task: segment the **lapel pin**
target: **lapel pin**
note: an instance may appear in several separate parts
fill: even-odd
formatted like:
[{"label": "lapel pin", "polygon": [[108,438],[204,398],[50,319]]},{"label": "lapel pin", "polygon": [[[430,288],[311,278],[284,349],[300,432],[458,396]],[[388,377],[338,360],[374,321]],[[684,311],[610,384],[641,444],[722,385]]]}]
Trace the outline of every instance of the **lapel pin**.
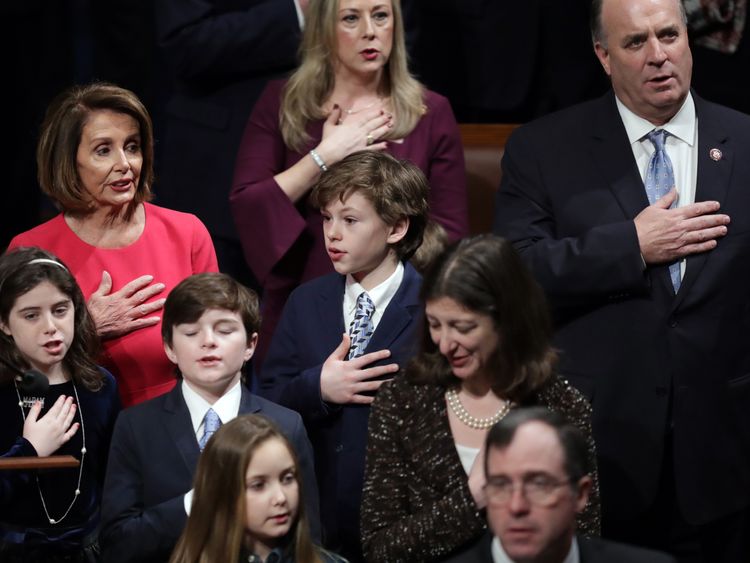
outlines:
[{"label": "lapel pin", "polygon": [[722,155],[722,151],[717,148],[714,148],[710,149],[709,154],[710,158],[714,161],[718,161],[722,159],[723,153]]}]

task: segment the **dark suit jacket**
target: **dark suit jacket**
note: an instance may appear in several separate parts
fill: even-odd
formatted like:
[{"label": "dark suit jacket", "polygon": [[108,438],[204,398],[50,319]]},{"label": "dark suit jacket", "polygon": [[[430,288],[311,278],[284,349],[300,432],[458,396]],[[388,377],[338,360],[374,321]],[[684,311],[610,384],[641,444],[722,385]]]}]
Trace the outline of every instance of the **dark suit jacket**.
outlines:
[{"label": "dark suit jacket", "polygon": [[230,213],[228,199],[235,159],[245,125],[255,102],[268,81],[295,67],[300,28],[293,0],[157,0],[156,5],[156,22],[161,53],[175,80],[174,92],[166,107],[166,135],[162,143],[156,190],[159,204],[198,215],[212,235],[238,240]]},{"label": "dark suit jacket", "polygon": [[[747,341],[750,325],[750,163],[746,153],[750,142],[750,117],[694,97],[698,121],[698,156],[696,201],[717,200],[732,221],[725,236],[713,251],[689,257],[681,286],[676,296],[671,287],[667,266],[649,266],[644,270],[633,218],[648,205],[647,196],[611,92],[601,98],[539,120],[517,130],[508,142],[503,162],[503,178],[496,200],[495,231],[511,239],[546,291],[556,317],[556,346],[561,352],[560,373],[592,399],[604,514],[617,519],[637,517],[655,498],[665,444],[670,439],[674,458],[674,479],[680,506],[689,523],[701,524],[746,507],[750,493],[750,351]],[[721,159],[711,158],[713,148],[721,150]]]},{"label": "dark suit jacket", "polygon": [[[524,122],[534,117],[574,104],[605,92],[607,88],[606,78],[592,50],[588,24],[589,0],[569,0],[562,2],[543,0],[527,0],[520,2],[489,0],[403,0],[402,5],[406,19],[407,29],[412,28],[410,51],[413,70],[428,87],[448,97],[460,122],[487,121]],[[450,37],[446,38],[446,22],[450,22]]]},{"label": "dark suit jacket", "polygon": [[[102,525],[101,542],[104,560],[108,563],[127,562],[167,562],[187,519],[182,498],[192,487],[194,473],[200,453],[188,409],[182,394],[181,385],[177,385],[172,391],[123,411],[118,418],[113,434],[102,501]],[[243,386],[239,414],[263,414],[273,420],[287,436],[295,448],[302,470],[306,503],[314,535],[318,535],[318,500],[310,445],[300,418],[296,413],[251,394]]]},{"label": "dark suit jacket", "polygon": [[[676,563],[675,559],[670,555],[624,544],[604,540],[596,538],[586,538],[578,537],[578,544],[581,563]],[[493,563],[491,548],[492,534],[486,533],[480,541],[467,550],[456,554],[445,560],[445,563]]]},{"label": "dark suit jacket", "polygon": [[[320,377],[322,364],[339,344],[345,330],[342,307],[346,277],[333,273],[304,284],[292,293],[283,313],[262,371],[261,393],[302,414],[313,445],[321,499],[321,512],[326,546],[350,559],[359,558],[359,514],[370,407],[365,405],[327,405],[320,396]],[[390,349],[392,356],[379,364],[395,362],[403,366],[414,351],[416,329],[421,321],[423,309],[419,299],[421,276],[407,262],[401,285],[386,309],[365,352]]]}]

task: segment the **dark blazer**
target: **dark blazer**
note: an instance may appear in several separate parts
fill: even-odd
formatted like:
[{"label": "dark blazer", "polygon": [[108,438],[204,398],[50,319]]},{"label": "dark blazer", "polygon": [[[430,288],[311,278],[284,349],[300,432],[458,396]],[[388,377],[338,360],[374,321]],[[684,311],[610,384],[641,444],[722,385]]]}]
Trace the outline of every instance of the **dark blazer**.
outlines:
[{"label": "dark blazer", "polygon": [[[366,405],[328,405],[320,397],[320,377],[322,364],[340,343],[345,330],[342,307],[346,277],[333,273],[304,284],[292,293],[286,305],[262,370],[261,393],[302,414],[314,449],[321,501],[321,514],[326,546],[350,559],[360,559],[359,534],[359,514],[370,408]],[[415,350],[415,333],[424,313],[419,297],[421,277],[407,262],[401,284],[385,311],[365,352],[390,349],[392,356],[379,364],[395,362],[403,366]]]},{"label": "dark blazer", "polygon": [[[568,0],[564,2],[550,2],[542,0],[527,0],[520,2],[489,0],[403,0],[402,5],[405,15],[407,29],[412,28],[410,51],[413,70],[428,87],[448,97],[460,122],[486,121],[525,122],[532,118],[602,94],[607,88],[606,79],[592,50],[588,25],[590,2],[586,0]],[[445,22],[450,22],[451,36],[449,41],[445,41]]]},{"label": "dark blazer", "polygon": [[667,265],[643,267],[633,218],[649,204],[612,92],[601,98],[539,120],[517,130],[507,144],[495,212],[495,231],[513,241],[547,294],[556,316],[556,347],[561,350],[559,372],[592,399],[594,436],[597,446],[605,518],[630,519],[647,509],[655,498],[665,444],[671,440],[676,490],[684,516],[691,524],[702,524],[747,506],[750,495],[750,351],[747,341],[750,324],[750,159],[746,155],[750,140],[750,117],[694,97],[698,121],[698,155],[696,201],[717,200],[731,219],[727,234],[713,251],[688,257],[685,276],[676,296],[671,287]]},{"label": "dark blazer", "polygon": [[[597,538],[589,538],[577,537],[581,563],[677,563],[672,556],[662,553],[624,544],[604,540]],[[480,541],[467,550],[456,554],[445,560],[445,563],[493,563],[491,551],[491,544],[493,537],[490,533],[486,533]]]},{"label": "dark blazer", "polygon": [[[179,383],[172,391],[123,411],[117,419],[112,439],[103,494],[101,542],[104,560],[108,563],[127,562],[167,562],[187,519],[184,507],[184,495],[192,488],[194,474],[200,453],[188,409]],[[278,425],[294,446],[302,469],[306,503],[314,536],[318,535],[318,500],[310,445],[300,418],[296,413],[253,395],[243,387],[239,414],[265,414]]]},{"label": "dark blazer", "polygon": [[296,54],[301,32],[293,0],[160,0],[155,3],[157,30],[161,53],[174,79],[174,92],[166,106],[166,135],[161,144],[161,155],[156,192],[159,204],[198,215],[213,236],[238,240],[230,213],[228,199],[235,159],[245,125],[255,102],[268,81],[292,69],[296,64]]}]

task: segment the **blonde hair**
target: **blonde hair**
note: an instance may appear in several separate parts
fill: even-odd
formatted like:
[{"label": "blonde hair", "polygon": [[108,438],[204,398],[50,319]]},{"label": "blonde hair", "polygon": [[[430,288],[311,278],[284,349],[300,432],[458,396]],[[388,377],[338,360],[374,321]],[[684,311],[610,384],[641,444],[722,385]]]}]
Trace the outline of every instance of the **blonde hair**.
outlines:
[{"label": "blonde hair", "polygon": [[[287,146],[299,152],[311,140],[306,130],[309,122],[327,117],[321,108],[330,95],[335,84],[334,63],[337,53],[336,28],[339,0],[310,0],[305,16],[305,25],[300,50],[301,64],[288,80],[283,91],[279,118],[282,136]],[[396,116],[393,127],[382,139],[398,139],[407,136],[415,127],[426,110],[423,100],[424,87],[409,73],[400,0],[391,0],[393,19],[393,40],[391,54],[384,68],[383,80],[379,88],[381,95],[390,97],[391,112]]]}]

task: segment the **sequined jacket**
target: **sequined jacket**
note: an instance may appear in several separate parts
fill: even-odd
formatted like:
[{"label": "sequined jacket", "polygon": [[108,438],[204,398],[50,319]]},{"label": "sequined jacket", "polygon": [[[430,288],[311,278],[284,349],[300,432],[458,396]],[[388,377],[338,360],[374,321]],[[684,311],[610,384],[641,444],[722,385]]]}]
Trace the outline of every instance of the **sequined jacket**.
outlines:
[{"label": "sequined jacket", "polygon": [[[486,527],[484,512],[477,507],[469,490],[467,476],[461,464],[450,429],[444,397],[444,388],[434,385],[413,385],[403,377],[398,377],[382,386],[372,407],[369,422],[369,437],[361,514],[362,541],[366,561],[382,563],[438,561],[457,549],[479,539]],[[562,414],[584,432],[588,440],[590,462],[596,467],[595,449],[591,429],[591,407],[583,396],[565,381],[556,376],[524,404],[545,406]],[[588,505],[578,519],[578,532],[583,535],[599,535],[600,526],[598,474],[595,470],[593,477],[594,484]]]}]

